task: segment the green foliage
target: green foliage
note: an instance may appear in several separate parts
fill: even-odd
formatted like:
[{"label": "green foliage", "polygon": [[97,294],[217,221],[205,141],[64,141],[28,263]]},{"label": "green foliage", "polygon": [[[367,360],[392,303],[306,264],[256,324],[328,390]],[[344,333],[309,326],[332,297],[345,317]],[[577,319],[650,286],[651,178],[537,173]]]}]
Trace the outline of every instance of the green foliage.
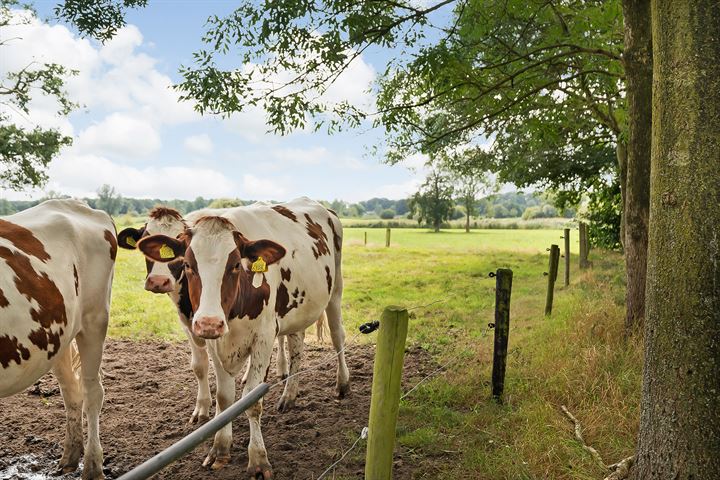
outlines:
[{"label": "green foliage", "polygon": [[104,184],[97,191],[98,198],[95,203],[94,208],[100,209],[111,215],[116,215],[119,211],[122,198],[116,191],[114,187]]},{"label": "green foliage", "polygon": [[588,235],[591,244],[597,247],[613,250],[621,248],[620,235],[620,231],[622,208],[622,202],[619,184],[615,182],[608,184],[599,182],[593,191],[589,193],[588,215],[589,225]]},{"label": "green foliage", "polygon": [[210,202],[208,206],[210,208],[229,208],[241,206],[245,205],[245,203],[239,199],[219,198],[221,199],[216,199]]},{"label": "green foliage", "polygon": [[[0,186],[15,190],[44,185],[47,180],[46,166],[59,152],[61,148],[72,143],[72,138],[61,134],[57,129],[31,128],[22,128],[12,123],[8,114],[0,112],[0,182]],[[21,70],[0,75],[0,104],[27,115],[32,97],[31,93],[39,93],[53,98],[58,102],[58,115],[67,115],[76,105],[69,98],[65,89],[65,77],[75,75],[77,71],[67,69],[60,64],[31,62]],[[21,5],[16,0],[0,0],[0,56],[2,56],[2,47],[11,40],[3,37],[3,31],[6,27],[27,22],[27,17],[11,14],[11,8],[21,7],[31,12],[29,7]]]},{"label": "green foliage", "polygon": [[410,209],[412,215],[416,217],[419,224],[425,223],[431,226],[437,232],[440,228],[442,223],[451,218],[454,209],[453,196],[454,191],[452,180],[447,173],[437,170],[432,170],[421,187],[413,196],[410,201]]},{"label": "green foliage", "polygon": [[54,11],[58,18],[74,25],[82,35],[95,38],[104,43],[109,40],[126,24],[125,17],[125,11],[129,8],[145,7],[148,0],[66,0],[55,7]]},{"label": "green foliage", "polygon": [[383,219],[390,219],[394,218],[396,214],[395,210],[391,209],[384,209],[380,214],[380,218]]}]

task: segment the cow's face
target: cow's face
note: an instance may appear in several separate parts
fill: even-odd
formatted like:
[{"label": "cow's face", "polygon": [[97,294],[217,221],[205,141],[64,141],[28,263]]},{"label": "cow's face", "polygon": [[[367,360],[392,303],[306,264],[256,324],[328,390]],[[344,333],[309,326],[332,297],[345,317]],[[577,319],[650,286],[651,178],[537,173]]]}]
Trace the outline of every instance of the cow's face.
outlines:
[{"label": "cow's face", "polygon": [[[141,239],[154,235],[162,235],[174,238],[182,234],[186,226],[182,219],[167,215],[159,218],[150,218],[146,224],[139,229],[127,228],[118,233],[118,243],[120,247],[134,250]],[[154,293],[168,293],[177,290],[183,271],[182,262],[156,262],[146,256],[146,273],[145,289]]]},{"label": "cow's face", "polygon": [[214,225],[209,225],[214,217],[197,221],[194,228],[178,238],[162,235],[154,235],[142,238],[137,247],[152,261],[160,263],[172,263],[181,261],[188,283],[189,295],[193,310],[192,331],[196,336],[208,339],[218,338],[228,332],[228,321],[247,308],[246,302],[259,301],[253,290],[266,289],[269,297],[269,288],[266,282],[253,282],[254,273],[251,269],[261,256],[265,265],[273,265],[285,255],[285,249],[280,245],[269,240],[250,241],[223,220],[216,220]]}]

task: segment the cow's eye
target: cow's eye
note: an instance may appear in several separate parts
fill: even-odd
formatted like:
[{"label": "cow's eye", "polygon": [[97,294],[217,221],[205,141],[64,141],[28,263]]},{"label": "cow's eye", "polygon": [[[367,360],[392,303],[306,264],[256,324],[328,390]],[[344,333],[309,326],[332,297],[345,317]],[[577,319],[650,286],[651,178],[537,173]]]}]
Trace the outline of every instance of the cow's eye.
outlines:
[{"label": "cow's eye", "polygon": [[235,264],[233,268],[235,271],[239,271],[242,267],[241,263],[239,262]]},{"label": "cow's eye", "polygon": [[183,265],[185,270],[190,271],[192,271],[192,267],[188,263],[184,263]]}]

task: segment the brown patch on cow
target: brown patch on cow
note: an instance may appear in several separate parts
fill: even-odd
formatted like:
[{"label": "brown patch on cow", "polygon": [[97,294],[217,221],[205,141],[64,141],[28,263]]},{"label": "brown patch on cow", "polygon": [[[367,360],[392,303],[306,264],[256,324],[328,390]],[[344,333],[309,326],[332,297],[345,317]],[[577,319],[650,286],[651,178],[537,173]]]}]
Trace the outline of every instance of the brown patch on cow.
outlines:
[{"label": "brown patch on cow", "polygon": [[339,216],[338,215],[333,209],[327,208],[328,212],[335,216],[335,217],[339,219]]},{"label": "brown patch on cow", "polygon": [[[40,348],[48,351],[48,360],[58,352],[60,346],[59,337],[64,333],[61,328],[58,333],[51,332],[52,324],[67,325],[67,319],[63,297],[56,285],[45,273],[39,274],[34,270],[28,257],[20,252],[14,252],[5,247],[0,247],[0,258],[3,258],[15,274],[15,284],[18,292],[26,297],[29,301],[33,300],[38,304],[37,308],[31,307],[30,313],[33,320],[41,326],[32,332],[29,339]],[[53,345],[53,350],[49,350],[49,345]]]},{"label": "brown patch on cow", "polygon": [[334,223],[331,218],[328,218],[328,223],[332,231],[333,237],[333,241],[335,249],[336,252],[340,252],[342,248],[342,239],[338,234],[335,228],[335,227]]},{"label": "brown patch on cow", "polygon": [[332,289],[332,278],[329,266],[325,266],[326,275],[326,279],[328,287],[328,294],[330,294]]},{"label": "brown patch on cow", "polygon": [[80,295],[79,294],[79,279],[76,267],[73,263],[73,265],[74,284],[76,296]]},{"label": "brown patch on cow", "polygon": [[44,262],[51,258],[45,249],[43,244],[34,236],[33,232],[19,225],[0,219],[0,236],[8,240],[18,249],[29,255],[33,256]]},{"label": "brown patch on cow", "polygon": [[0,291],[0,308],[3,308],[9,306],[9,302],[5,296],[1,288]]},{"label": "brown patch on cow", "polygon": [[280,283],[277,289],[277,294],[276,299],[275,310],[279,317],[283,318],[292,310],[298,307],[298,302],[295,298],[291,304],[290,301],[290,296],[287,287],[284,283]]},{"label": "brown patch on cow", "polygon": [[15,361],[19,366],[22,360],[28,360],[30,357],[30,351],[20,343],[16,337],[10,337],[5,335],[0,337],[0,363],[6,370],[9,366],[11,361]]},{"label": "brown patch on cow", "polygon": [[291,271],[288,267],[288,269],[284,268],[281,268],[281,277],[283,281],[290,281],[291,277]]},{"label": "brown patch on cow", "polygon": [[104,232],[104,237],[106,241],[110,244],[110,257],[112,261],[115,261],[117,253],[117,241],[114,233],[106,229]]},{"label": "brown patch on cow", "polygon": [[322,255],[326,255],[330,253],[327,243],[327,237],[320,224],[314,222],[308,214],[305,214],[307,222],[307,230],[308,234],[314,241],[314,246],[311,248],[316,259]]},{"label": "brown patch on cow", "polygon": [[293,221],[297,223],[297,217],[292,211],[285,207],[281,205],[276,205],[272,207],[270,207],[278,213]]},{"label": "brown patch on cow", "polygon": [[161,206],[155,206],[148,214],[149,218],[156,219],[160,219],[166,217],[171,217],[182,222],[183,218],[179,211],[175,209],[167,207]]}]

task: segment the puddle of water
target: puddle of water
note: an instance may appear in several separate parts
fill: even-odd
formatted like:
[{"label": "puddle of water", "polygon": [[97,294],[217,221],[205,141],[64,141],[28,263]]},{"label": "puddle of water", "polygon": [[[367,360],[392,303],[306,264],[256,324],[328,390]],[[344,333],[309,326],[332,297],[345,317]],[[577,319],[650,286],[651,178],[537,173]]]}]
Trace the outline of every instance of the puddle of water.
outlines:
[{"label": "puddle of water", "polygon": [[25,455],[9,459],[5,465],[10,465],[0,470],[0,480],[73,480],[80,477],[82,469],[82,464],[74,474],[60,475],[59,476],[53,475],[57,460],[52,460],[40,458],[34,455]]}]

